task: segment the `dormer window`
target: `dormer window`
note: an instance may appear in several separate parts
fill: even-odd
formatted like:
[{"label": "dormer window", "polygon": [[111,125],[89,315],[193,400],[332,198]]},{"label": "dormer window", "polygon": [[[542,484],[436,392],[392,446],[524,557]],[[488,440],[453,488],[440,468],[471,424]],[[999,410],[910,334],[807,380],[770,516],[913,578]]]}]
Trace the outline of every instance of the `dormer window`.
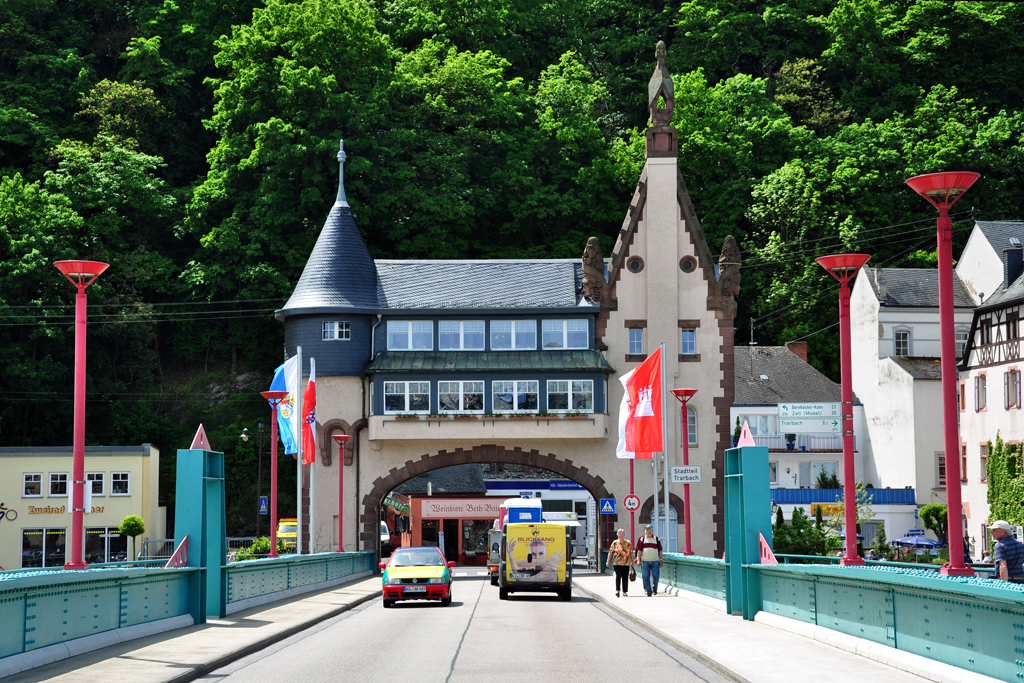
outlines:
[{"label": "dormer window", "polygon": [[388,350],[433,350],[433,340],[432,321],[388,321],[387,330]]},{"label": "dormer window", "polygon": [[472,350],[483,351],[485,347],[485,321],[439,321],[439,350]]},{"label": "dormer window", "polygon": [[491,350],[536,350],[537,329],[535,320],[492,320],[490,324]]},{"label": "dormer window", "polygon": [[547,350],[568,349],[588,349],[589,333],[588,320],[542,320],[542,347]]}]

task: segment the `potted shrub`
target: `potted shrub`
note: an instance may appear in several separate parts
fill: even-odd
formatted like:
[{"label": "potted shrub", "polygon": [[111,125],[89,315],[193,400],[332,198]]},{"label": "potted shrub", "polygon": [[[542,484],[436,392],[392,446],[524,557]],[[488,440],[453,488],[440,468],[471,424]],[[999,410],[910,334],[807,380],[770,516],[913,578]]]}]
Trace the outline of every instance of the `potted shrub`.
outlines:
[{"label": "potted shrub", "polygon": [[576,411],[572,411],[566,413],[563,415],[564,419],[585,419],[588,415],[584,413]]},{"label": "potted shrub", "polygon": [[478,416],[474,414],[456,414],[452,416],[454,420],[474,420],[478,419]]},{"label": "potted shrub", "polygon": [[418,420],[420,416],[418,414],[410,413],[400,413],[395,416],[395,419],[400,421],[411,420]]},{"label": "potted shrub", "polygon": [[785,438],[787,449],[791,451],[795,449],[795,445],[796,435],[794,434],[785,434]]},{"label": "potted shrub", "polygon": [[524,420],[537,419],[539,415],[531,413],[511,413],[507,415],[509,420]]},{"label": "potted shrub", "polygon": [[432,413],[426,417],[427,420],[448,420],[450,416],[446,415],[441,415],[436,413]]}]

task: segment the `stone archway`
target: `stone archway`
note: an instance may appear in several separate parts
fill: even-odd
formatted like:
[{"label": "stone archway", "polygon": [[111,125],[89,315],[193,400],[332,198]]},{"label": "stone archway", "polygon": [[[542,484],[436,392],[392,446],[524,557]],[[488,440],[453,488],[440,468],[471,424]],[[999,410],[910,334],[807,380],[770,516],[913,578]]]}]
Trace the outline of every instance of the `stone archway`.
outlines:
[{"label": "stone archway", "polygon": [[[524,465],[546,470],[563,476],[579,484],[597,500],[613,497],[606,487],[603,478],[590,473],[585,466],[576,466],[571,460],[559,459],[554,453],[542,454],[537,449],[508,448],[498,445],[481,445],[468,449],[458,448],[451,452],[442,450],[433,455],[425,454],[418,460],[408,460],[402,468],[392,468],[387,476],[376,478],[371,489],[362,499],[363,512],[360,518],[362,526],[360,541],[364,549],[377,549],[380,536],[380,507],[385,496],[397,486],[427,472],[455,465],[488,463],[493,462]],[[615,515],[601,515],[597,527],[597,544],[601,547],[601,522],[613,523],[618,520]]]},{"label": "stone archway", "polygon": [[[653,496],[649,496],[643,504],[639,512],[638,522],[642,524],[650,524],[654,505]],[[684,508],[682,499],[673,493],[670,493],[670,506],[676,510],[677,516],[677,524],[684,524]],[[663,502],[664,489],[659,492],[659,501]]]}]

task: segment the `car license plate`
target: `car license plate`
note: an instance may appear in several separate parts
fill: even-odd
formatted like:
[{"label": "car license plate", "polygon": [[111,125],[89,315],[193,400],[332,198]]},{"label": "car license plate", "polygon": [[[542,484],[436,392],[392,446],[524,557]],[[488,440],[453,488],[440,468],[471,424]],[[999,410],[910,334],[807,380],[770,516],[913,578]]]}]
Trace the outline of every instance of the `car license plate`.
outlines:
[{"label": "car license plate", "polygon": [[426,586],[404,586],[404,592],[420,592],[425,593],[427,589]]},{"label": "car license plate", "polygon": [[511,573],[509,576],[510,579],[515,580],[519,580],[528,579],[532,578],[532,575],[528,573]]}]

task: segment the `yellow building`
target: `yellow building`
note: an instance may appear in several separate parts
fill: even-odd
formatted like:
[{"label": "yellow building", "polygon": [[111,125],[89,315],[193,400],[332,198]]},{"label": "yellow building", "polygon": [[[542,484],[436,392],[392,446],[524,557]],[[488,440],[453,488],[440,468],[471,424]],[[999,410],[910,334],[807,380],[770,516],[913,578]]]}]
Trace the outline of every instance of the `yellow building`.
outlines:
[{"label": "yellow building", "polygon": [[[59,567],[64,565],[71,527],[72,447],[35,447],[31,448],[0,448],[0,548],[0,566],[3,570],[36,567]],[[146,532],[136,539],[135,554],[141,551],[143,539],[164,539],[166,527],[166,508],[159,506],[159,450],[147,443],[140,446],[114,447],[86,447],[85,452],[86,486],[92,491],[91,510],[85,517],[85,560],[90,563],[125,560],[131,552],[131,540],[116,533],[123,517],[136,513],[145,521]]]}]

